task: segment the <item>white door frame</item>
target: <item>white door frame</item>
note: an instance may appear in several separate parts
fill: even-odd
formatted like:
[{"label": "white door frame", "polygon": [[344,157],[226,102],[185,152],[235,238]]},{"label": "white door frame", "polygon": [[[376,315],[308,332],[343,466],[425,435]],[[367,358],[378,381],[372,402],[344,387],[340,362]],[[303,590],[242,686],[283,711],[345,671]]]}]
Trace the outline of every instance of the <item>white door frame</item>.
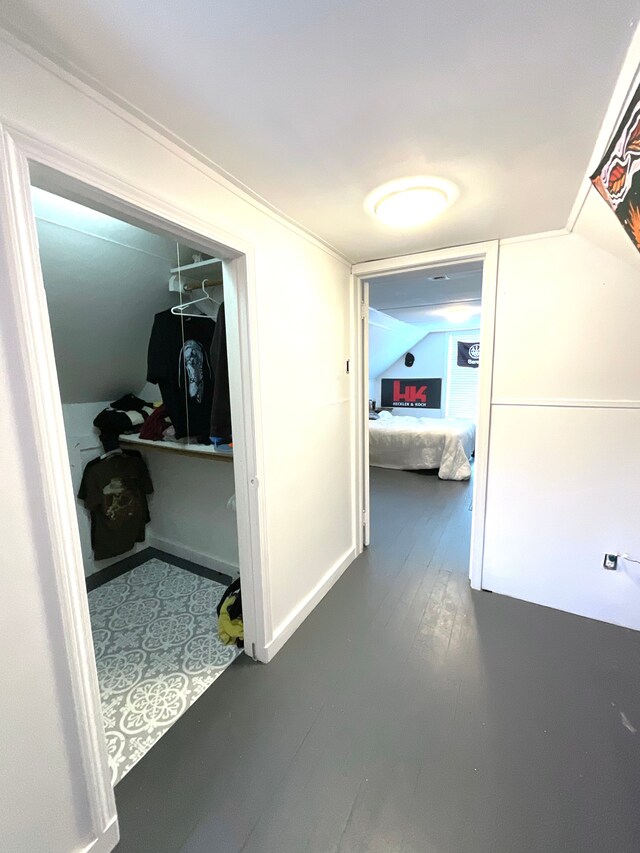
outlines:
[{"label": "white door frame", "polygon": [[243,428],[234,448],[240,571],[242,579],[246,650],[259,660],[268,661],[267,639],[271,637],[270,614],[266,607],[268,570],[264,525],[265,511],[262,488],[263,458],[258,360],[256,351],[255,270],[253,245],[199,219],[52,146],[15,129],[0,125],[0,221],[4,223],[1,235],[9,262],[9,281],[12,310],[0,317],[0,327],[9,326],[20,342],[21,378],[29,396],[29,413],[41,480],[33,489],[46,508],[45,517],[37,520],[48,557],[40,569],[50,574],[53,566],[58,601],[43,601],[47,617],[65,642],[62,648],[51,648],[58,665],[68,670],[72,687],[66,710],[74,719],[84,768],[87,799],[90,804],[94,837],[85,849],[97,853],[111,850],[118,838],[117,817],[108,764],[75,503],[71,479],[49,318],[31,201],[30,168],[55,170],[65,187],[77,187],[78,195],[150,228],[167,232],[180,241],[214,253],[225,261],[225,276],[233,285],[226,297],[232,417]]},{"label": "white door frame", "polygon": [[[482,589],[482,581],[491,409],[499,247],[498,240],[355,264],[352,268],[357,290],[365,307],[363,313],[368,313],[368,281],[377,277],[452,264],[482,262],[481,359],[479,369],[479,411],[476,440],[474,486],[469,576],[472,589]],[[362,502],[358,509],[364,524],[364,544],[368,543],[369,491],[368,390],[362,401],[360,428],[362,437],[359,443],[360,453],[358,461],[358,494]],[[368,347],[365,334],[360,334],[358,342],[358,372],[364,388],[368,389],[369,375]]]}]

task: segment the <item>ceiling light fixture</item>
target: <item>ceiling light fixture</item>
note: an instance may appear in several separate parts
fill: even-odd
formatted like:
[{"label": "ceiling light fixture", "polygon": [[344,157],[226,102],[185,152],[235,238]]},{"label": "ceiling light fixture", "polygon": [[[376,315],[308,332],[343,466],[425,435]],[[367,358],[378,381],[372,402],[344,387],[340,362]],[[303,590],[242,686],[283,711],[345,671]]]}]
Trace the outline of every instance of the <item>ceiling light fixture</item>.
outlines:
[{"label": "ceiling light fixture", "polygon": [[432,314],[440,316],[453,323],[458,322],[465,322],[469,320],[475,315],[479,315],[481,311],[480,306],[475,306],[459,304],[454,304],[439,310],[433,311]]},{"label": "ceiling light fixture", "polygon": [[433,220],[455,201],[458,195],[458,190],[454,184],[444,179],[432,177],[420,176],[393,181],[379,187],[370,194],[365,201],[365,210],[389,226],[403,228],[419,227]]}]

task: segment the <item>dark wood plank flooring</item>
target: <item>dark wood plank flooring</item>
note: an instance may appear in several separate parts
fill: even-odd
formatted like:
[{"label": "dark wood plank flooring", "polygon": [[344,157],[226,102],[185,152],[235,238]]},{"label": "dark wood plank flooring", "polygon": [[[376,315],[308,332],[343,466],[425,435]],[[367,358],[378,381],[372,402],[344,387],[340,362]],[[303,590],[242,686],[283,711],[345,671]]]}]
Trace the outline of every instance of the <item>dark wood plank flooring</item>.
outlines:
[{"label": "dark wood plank flooring", "polygon": [[640,731],[640,634],[492,594],[470,592],[467,573],[471,513],[469,483],[441,482],[436,476],[372,469],[372,543],[269,666],[242,658],[229,669],[116,787],[122,839],[117,853],[415,853],[636,853],[640,848],[640,737],[623,724],[623,716]]}]

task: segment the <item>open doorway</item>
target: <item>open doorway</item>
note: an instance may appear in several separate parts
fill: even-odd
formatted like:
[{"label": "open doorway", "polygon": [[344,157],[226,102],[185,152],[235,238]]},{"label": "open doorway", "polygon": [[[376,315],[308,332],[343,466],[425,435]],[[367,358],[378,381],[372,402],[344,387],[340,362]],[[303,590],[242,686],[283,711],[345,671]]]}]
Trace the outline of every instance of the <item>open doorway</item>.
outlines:
[{"label": "open doorway", "polygon": [[362,472],[363,518],[363,541],[367,544],[377,521],[390,511],[406,512],[407,524],[437,527],[446,519],[456,526],[452,541],[463,544],[457,569],[470,575],[472,586],[481,588],[482,556],[491,389],[497,248],[490,243],[464,250],[450,250],[356,265],[353,270],[360,282],[363,311],[361,343],[363,406]]},{"label": "open doorway", "polygon": [[[87,188],[37,165],[31,169],[31,207],[37,240],[40,275],[55,362],[55,402],[62,414],[66,444],[65,471],[55,499],[66,504],[77,559],[64,567],[75,580],[82,576],[86,593],[73,617],[89,621],[100,705],[111,784],[116,784],[242,652],[246,637],[255,638],[252,573],[240,543],[250,537],[251,521],[247,513],[244,409],[233,390],[233,378],[243,380],[238,354],[242,349],[236,253],[176,228],[153,226],[107,201],[95,202]],[[240,578],[248,605],[242,613],[239,595]],[[235,436],[241,439],[240,465],[236,465]],[[41,448],[45,461],[51,448]]]}]

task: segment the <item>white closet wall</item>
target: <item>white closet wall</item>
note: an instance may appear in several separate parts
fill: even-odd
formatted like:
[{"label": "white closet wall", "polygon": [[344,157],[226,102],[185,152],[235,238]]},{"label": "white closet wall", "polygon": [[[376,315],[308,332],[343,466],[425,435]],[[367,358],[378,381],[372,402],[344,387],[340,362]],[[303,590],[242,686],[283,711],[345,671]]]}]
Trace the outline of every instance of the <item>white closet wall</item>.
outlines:
[{"label": "white closet wall", "polygon": [[195,456],[191,457],[155,450],[143,450],[143,455],[148,466],[154,486],[154,494],[150,500],[151,521],[147,528],[147,544],[236,578],[239,572],[238,540],[236,514],[228,504],[235,491],[233,463],[225,460],[211,460]]}]

